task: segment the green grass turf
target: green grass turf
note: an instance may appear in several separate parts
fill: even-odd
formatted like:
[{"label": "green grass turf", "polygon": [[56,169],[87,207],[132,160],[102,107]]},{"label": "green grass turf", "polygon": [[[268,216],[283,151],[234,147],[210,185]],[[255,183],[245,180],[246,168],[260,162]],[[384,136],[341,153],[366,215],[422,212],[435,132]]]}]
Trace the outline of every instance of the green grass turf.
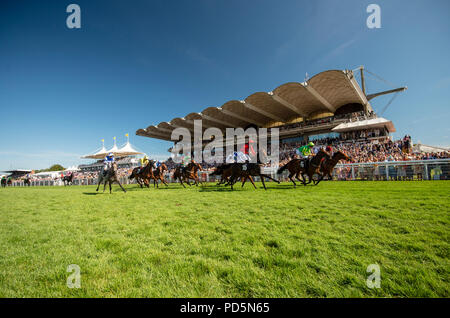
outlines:
[{"label": "green grass turf", "polygon": [[[115,184],[113,194],[95,194],[95,187],[90,186],[17,188],[0,189],[0,297],[439,297],[450,297],[449,250],[450,183],[445,181],[417,182],[324,182],[317,186],[292,188],[288,183],[279,184],[269,183],[267,191],[252,188],[250,184],[231,192],[228,188],[212,186],[184,189],[172,183],[168,189],[140,189],[133,185],[125,186],[129,190],[125,195]],[[381,289],[370,289],[366,286],[367,266],[374,263],[381,267]],[[81,289],[71,289],[66,286],[68,264],[78,264],[81,269]]]}]

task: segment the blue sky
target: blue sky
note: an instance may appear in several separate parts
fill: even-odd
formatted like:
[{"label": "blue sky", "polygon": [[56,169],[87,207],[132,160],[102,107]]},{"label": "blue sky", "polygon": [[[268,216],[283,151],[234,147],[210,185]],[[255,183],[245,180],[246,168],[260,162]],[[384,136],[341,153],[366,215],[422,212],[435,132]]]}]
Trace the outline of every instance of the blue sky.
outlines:
[{"label": "blue sky", "polygon": [[[136,130],[212,106],[219,106],[231,99],[243,99],[256,91],[270,91],[281,84],[291,81],[303,81],[307,71],[310,76],[327,69],[352,69],[361,65],[398,86],[407,85],[409,89],[397,97],[384,115],[395,122],[397,132],[394,137],[410,133],[414,140],[433,145],[450,146],[449,110],[450,98],[450,1],[381,1],[377,0],[333,1],[218,0],[134,1],[50,1],[0,1],[0,170],[15,168],[45,168],[56,162],[66,166],[83,163],[79,156],[100,147],[100,140],[104,137],[107,148],[112,146],[113,136],[117,136],[118,144],[125,143],[125,133],[130,133],[131,143],[150,155],[168,156],[169,143],[134,135]],[[81,6],[82,29],[66,28],[66,8],[71,2]],[[382,29],[368,29],[366,8],[372,2],[381,6]],[[381,82],[367,77],[368,93],[392,88]],[[389,100],[389,96],[372,100],[374,110],[381,110]]]}]

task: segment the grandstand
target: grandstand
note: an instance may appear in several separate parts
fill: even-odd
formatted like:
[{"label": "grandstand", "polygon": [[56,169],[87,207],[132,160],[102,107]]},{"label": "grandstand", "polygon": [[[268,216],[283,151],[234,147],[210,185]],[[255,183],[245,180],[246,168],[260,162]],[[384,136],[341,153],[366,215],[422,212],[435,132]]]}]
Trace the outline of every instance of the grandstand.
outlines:
[{"label": "grandstand", "polygon": [[[322,72],[301,83],[292,82],[281,85],[270,92],[258,92],[248,96],[244,101],[232,100],[227,102],[220,107],[209,107],[198,113],[194,112],[183,117],[175,118],[170,121],[148,126],[147,128],[137,130],[136,135],[170,141],[172,132],[176,128],[186,128],[190,131],[194,132],[194,120],[202,120],[202,130],[211,127],[217,127],[225,134],[225,128],[233,128],[254,126],[266,128],[276,127],[280,129],[280,144],[303,143],[309,140],[314,140],[327,138],[352,139],[376,139],[385,140],[390,138],[390,134],[395,131],[395,126],[390,120],[377,116],[370,103],[371,99],[382,95],[404,91],[407,87],[402,87],[372,94],[365,94],[364,68],[360,67],[361,86],[357,81],[353,70],[330,70]],[[210,140],[203,140],[204,144]]]}]

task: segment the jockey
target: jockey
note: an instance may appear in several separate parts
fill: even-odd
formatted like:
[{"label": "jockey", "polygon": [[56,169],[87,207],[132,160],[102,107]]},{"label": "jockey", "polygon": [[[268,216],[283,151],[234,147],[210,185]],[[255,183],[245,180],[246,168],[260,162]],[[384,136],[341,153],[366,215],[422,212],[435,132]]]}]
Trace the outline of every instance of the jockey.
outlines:
[{"label": "jockey", "polygon": [[103,162],[103,175],[105,176],[107,172],[107,170],[111,167],[113,162],[115,162],[115,158],[113,153],[109,153],[106,157]]},{"label": "jockey", "polygon": [[181,161],[181,165],[183,170],[184,171],[188,164],[192,162],[194,160],[192,160],[190,155],[188,154],[186,155],[182,155]]},{"label": "jockey", "polygon": [[325,149],[325,152],[331,157],[332,157],[333,149],[331,146],[332,145],[327,145]]},{"label": "jockey", "polygon": [[301,167],[306,168],[305,163],[309,162],[309,160],[308,160],[312,155],[312,148],[314,147],[314,143],[313,142],[309,142],[308,144],[297,149],[296,152],[302,160],[300,161]]},{"label": "jockey", "polygon": [[244,144],[244,145],[237,154],[237,162],[243,162],[250,161],[252,157],[254,157],[256,156],[256,152],[253,147],[254,140],[250,139],[249,138],[249,142]]},{"label": "jockey", "polygon": [[141,157],[139,161],[140,165],[138,168],[137,173],[140,173],[145,166],[147,166],[147,165],[149,162],[148,155],[147,157],[146,153],[142,159]]},{"label": "jockey", "polygon": [[140,166],[141,168],[146,166],[149,162],[148,156],[146,155],[144,155],[144,157],[140,159]]}]

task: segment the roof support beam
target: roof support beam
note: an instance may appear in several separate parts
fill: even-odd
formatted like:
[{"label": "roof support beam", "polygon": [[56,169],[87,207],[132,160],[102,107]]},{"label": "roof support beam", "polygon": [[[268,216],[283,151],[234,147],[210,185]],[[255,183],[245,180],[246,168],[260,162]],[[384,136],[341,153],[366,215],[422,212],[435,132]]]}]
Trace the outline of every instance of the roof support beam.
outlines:
[{"label": "roof support beam", "polygon": [[363,105],[365,113],[367,114],[372,109],[365,94],[363,93],[358,84],[354,76],[352,71],[346,71],[345,73],[348,80],[351,84],[357,93],[362,105]]},{"label": "roof support beam", "polygon": [[169,134],[169,136],[164,134],[151,131],[149,131],[145,130],[145,134],[150,137],[159,139],[168,140],[170,141],[171,140],[171,136]]},{"label": "roof support beam", "polygon": [[172,130],[160,127],[154,126],[151,126],[147,127],[147,129],[152,127],[153,128],[163,132],[166,132],[171,134],[172,132]]},{"label": "roof support beam", "polygon": [[272,119],[272,120],[280,122],[284,122],[285,120],[277,116],[267,112],[247,102],[243,101],[240,102],[244,105],[244,107],[259,113],[262,114],[262,115]]},{"label": "roof support beam", "polygon": [[299,109],[285,100],[279,96],[273,93],[274,92],[270,92],[267,94],[271,95],[273,99],[287,108],[293,111],[299,115],[303,117],[306,117],[306,114],[302,113]]},{"label": "roof support beam", "polygon": [[194,126],[193,128],[194,124],[193,121],[188,120],[184,119],[185,120],[182,120],[187,122],[187,124],[192,124],[192,127],[189,127],[180,125],[170,122],[170,126],[171,125],[177,128],[183,128],[187,129],[191,132],[193,133],[194,131]]},{"label": "roof support beam", "polygon": [[206,119],[210,121],[215,122],[226,127],[232,127],[235,125],[226,121],[220,120],[213,117],[207,116],[209,115],[202,114],[202,116]]},{"label": "roof support beam", "polygon": [[231,111],[223,109],[220,109],[220,111],[227,115],[228,115],[235,118],[239,120],[245,121],[245,122],[254,124],[258,126],[264,126],[263,124],[250,118],[242,116]]},{"label": "roof support beam", "polygon": [[311,94],[324,106],[331,112],[334,113],[336,110],[334,106],[333,106],[321,95],[310,85],[306,82],[307,83],[302,83],[303,87],[305,87],[307,91]]}]

